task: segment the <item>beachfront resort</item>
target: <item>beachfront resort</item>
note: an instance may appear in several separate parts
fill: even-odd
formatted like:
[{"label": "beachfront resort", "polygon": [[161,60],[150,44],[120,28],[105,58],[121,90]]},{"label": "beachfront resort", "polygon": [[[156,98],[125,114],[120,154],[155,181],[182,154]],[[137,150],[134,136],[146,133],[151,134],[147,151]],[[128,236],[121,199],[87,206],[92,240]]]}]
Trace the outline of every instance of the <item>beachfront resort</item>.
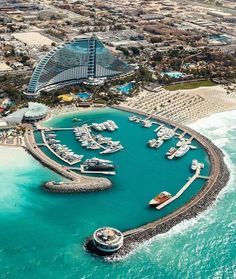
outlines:
[{"label": "beachfront resort", "polygon": [[[159,219],[169,221],[171,213],[176,220],[174,213],[178,208],[180,213],[194,201],[193,197],[203,200],[209,197],[209,192],[221,176],[228,174],[223,172],[218,173],[219,153],[211,143],[194,131],[182,125],[146,112],[123,107],[111,108],[85,108],[71,107],[69,114],[66,108],[63,115],[63,107],[53,116],[52,112],[43,106],[39,110],[40,104],[30,103],[29,108],[33,109],[35,119],[28,119],[30,109],[25,112],[26,117],[20,118],[20,123],[14,123],[23,127],[21,146],[45,166],[67,179],[48,181],[42,185],[44,190],[53,193],[57,192],[66,193],[104,191],[104,197],[107,190],[117,195],[116,191],[113,187],[113,183],[120,181],[117,185],[118,189],[122,184],[130,186],[119,193],[121,200],[127,199],[137,186],[146,184],[140,176],[138,182],[132,183],[134,171],[142,165],[143,172],[151,172],[153,181],[149,181],[149,189],[142,193],[142,202],[134,205],[145,217],[144,223],[151,222],[148,227],[119,232],[115,229],[104,229],[104,234],[109,234],[103,238],[112,239],[106,243],[100,244],[92,238],[85,242],[86,249],[103,257],[113,254],[114,259],[119,255],[129,253],[131,243],[136,243],[140,233],[151,227],[155,228],[159,226]],[[178,172],[171,183],[169,175],[177,168]],[[155,179],[160,180],[164,170],[165,175],[161,180],[161,185],[157,186]],[[129,172],[130,179],[128,184],[126,183],[127,177],[126,172]],[[121,237],[122,241],[118,240],[116,233]],[[9,114],[8,118],[12,121],[13,117]],[[127,241],[131,238],[137,239],[134,241]],[[148,204],[156,210],[149,209]],[[127,156],[132,152],[129,161]],[[5,139],[8,133],[4,132]],[[157,165],[150,163],[156,161]],[[114,234],[110,236],[110,230]],[[41,114],[41,121],[38,121]],[[9,138],[13,134],[9,133]]]},{"label": "beachfront resort", "polygon": [[0,0],[0,149],[2,165],[0,169],[2,184],[0,197],[1,217],[1,230],[0,277],[17,279],[40,278],[165,278],[231,278],[234,270],[232,265],[234,226],[233,214],[234,150],[235,127],[234,122],[236,105],[235,6],[231,0],[213,1],[181,1],[175,0],[157,1],[153,0],[64,1]]},{"label": "beachfront resort", "polygon": [[[138,205],[132,203],[132,211],[140,212],[144,217],[142,223],[120,230],[110,227],[100,227],[84,243],[86,250],[107,259],[115,259],[130,253],[135,245],[173,226],[178,222],[203,210],[212,200],[228,179],[228,171],[223,162],[221,152],[207,139],[185,125],[214,113],[236,108],[236,94],[234,88],[228,89],[224,86],[209,82],[210,87],[199,87],[194,89],[170,90],[157,82],[143,83],[134,79],[138,68],[116,59],[97,38],[92,36],[88,38],[78,38],[54,48],[40,60],[33,73],[25,94],[29,98],[34,98],[34,102],[29,102],[27,107],[21,108],[3,118],[4,125],[1,129],[1,145],[21,146],[43,165],[58,174],[65,179],[45,181],[42,186],[45,191],[53,193],[75,193],[101,191],[108,190],[117,194],[113,188],[114,183],[118,189],[122,183],[129,189],[121,191],[120,199],[125,200],[135,191],[132,187],[135,170],[141,168],[143,173],[149,173],[149,187],[142,190],[142,196]],[[56,96],[59,103],[51,108],[37,101],[41,94],[52,94],[61,87],[70,86],[77,83],[81,90]],[[106,92],[99,92],[100,96],[116,96],[115,103],[109,107],[102,103],[95,102],[96,90],[106,87]],[[142,187],[147,182],[140,176],[136,186]],[[84,65],[81,64],[80,60],[84,58]],[[127,173],[130,179],[127,185]],[[57,69],[61,64],[60,73]],[[180,78],[179,73],[175,78]]]}]

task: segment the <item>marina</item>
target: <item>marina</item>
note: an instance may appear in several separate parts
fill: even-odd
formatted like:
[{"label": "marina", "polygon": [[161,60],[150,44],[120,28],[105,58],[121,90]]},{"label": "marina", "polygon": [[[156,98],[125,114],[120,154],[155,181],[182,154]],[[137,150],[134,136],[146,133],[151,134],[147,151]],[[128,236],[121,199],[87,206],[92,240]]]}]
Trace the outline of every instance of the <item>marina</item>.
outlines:
[{"label": "marina", "polygon": [[[152,191],[152,197],[157,193],[167,193],[167,200],[162,202],[156,206],[159,210],[153,211],[146,208],[144,202],[140,203],[132,202],[132,208],[137,210],[133,210],[128,214],[145,217],[147,225],[139,226],[130,224],[135,220],[135,217],[131,217],[128,230],[130,227],[137,228],[130,231],[123,229],[124,243],[122,247],[111,257],[115,259],[116,255],[121,255],[131,252],[129,244],[135,242],[143,234],[142,240],[149,239],[153,232],[155,236],[156,227],[162,228],[162,224],[168,224],[167,228],[179,220],[184,212],[191,208],[192,204],[200,205],[197,201],[205,198],[206,193],[205,188],[212,190],[211,186],[217,178],[213,176],[212,169],[209,168],[209,162],[216,162],[214,156],[217,156],[217,149],[212,149],[212,144],[203,137],[190,129],[186,127],[177,126],[173,123],[167,123],[161,119],[154,118],[150,118],[150,115],[144,115],[158,125],[163,125],[158,131],[154,132],[154,128],[143,129],[141,125],[133,125],[131,121],[127,121],[128,116],[126,112],[119,111],[108,109],[103,109],[101,115],[101,119],[115,119],[119,126],[119,130],[117,130],[115,140],[118,145],[121,141],[125,147],[124,153],[129,154],[132,149],[132,155],[139,156],[134,160],[133,156],[123,156],[123,152],[119,153],[111,154],[111,162],[119,160],[119,171],[116,175],[105,173],[115,171],[113,170],[96,170],[88,169],[87,163],[103,165],[103,157],[99,159],[91,156],[92,152],[98,154],[106,150],[101,151],[97,150],[91,150],[77,145],[78,150],[84,149],[84,153],[78,152],[84,156],[85,161],[78,166],[72,167],[71,171],[81,171],[82,164],[82,171],[90,172],[104,171],[104,175],[111,175],[112,184],[119,180],[119,187],[112,188],[107,193],[113,195],[114,190],[119,196],[121,188],[123,198],[132,197],[130,190],[138,192],[136,190],[142,179],[135,171],[132,176],[132,180],[129,180],[129,188],[126,187],[127,181],[121,179],[128,178],[121,173],[128,173],[132,174],[132,170],[139,168],[140,158],[142,158],[142,165],[147,167],[145,173],[150,176],[148,191],[146,187],[139,198],[149,200]],[[76,143],[77,139],[73,136],[75,127],[73,131],[67,130],[62,130],[56,131],[56,137],[51,139],[62,141],[64,145],[74,149],[71,143]],[[155,132],[159,140],[162,139],[164,144],[160,148],[159,157],[144,144]],[[62,184],[53,181],[45,184],[45,189],[56,192],[61,190],[70,192],[74,191],[74,186],[69,183]],[[88,126],[95,122],[93,118],[93,114],[85,115],[80,114],[79,117],[84,122],[88,122]],[[176,158],[184,156],[181,160],[166,160],[167,153],[178,153]],[[138,142],[134,141],[130,141],[130,137],[127,136],[127,131],[136,138]],[[109,138],[109,131],[103,131],[102,137]],[[186,183],[186,174],[190,175],[194,171],[196,172]],[[92,191],[88,184],[88,188],[82,187],[79,191]],[[66,120],[60,127],[69,127],[68,123]],[[227,177],[227,169],[222,174],[225,180]],[[150,160],[158,163],[153,165],[147,164]],[[191,152],[183,152],[186,145]],[[194,167],[197,162],[201,162],[195,170]],[[98,114],[94,114],[98,124]],[[128,238],[135,239],[130,242],[127,243]],[[176,167],[178,170],[178,175],[173,175],[176,171]],[[138,122],[143,123],[142,116]],[[126,161],[121,163],[122,156]],[[86,116],[90,118],[90,122],[86,120]],[[198,172],[198,168],[202,169],[202,173]],[[185,185],[179,190],[179,185]],[[206,145],[209,152],[205,152]],[[179,136],[185,132],[184,137]],[[62,136],[65,132],[67,137]],[[178,194],[172,196],[173,192]],[[107,159],[106,164],[110,164]],[[218,171],[215,167],[213,170]],[[158,188],[157,186],[156,181],[158,181]],[[126,129],[122,129],[125,125]],[[147,232],[151,230],[151,234]]]},{"label": "marina", "polygon": [[236,65],[236,0],[162,1],[131,1],[25,0],[0,0],[0,80],[0,149],[1,167],[0,222],[1,226],[0,279],[206,279],[230,279],[236,277],[235,252],[236,140]]},{"label": "marina", "polygon": [[[227,181],[227,170],[219,159],[221,155],[207,139],[186,127],[179,127],[176,133],[182,134],[185,130],[185,140],[194,147],[191,152],[187,152],[180,160],[166,160],[166,152],[173,152],[173,148],[179,149],[182,145],[176,146],[180,140],[177,134],[170,138],[160,147],[158,155],[144,144],[153,136],[155,128],[143,129],[141,125],[134,125],[127,120],[130,115],[119,110],[103,109],[98,113],[79,114],[72,116],[81,119],[81,123],[100,123],[112,118],[120,127],[114,134],[114,141],[120,141],[125,147],[124,152],[118,152],[110,155],[109,160],[116,163],[119,167],[119,171],[107,180],[94,179],[93,174],[86,174],[86,179],[81,175],[77,174],[77,170],[70,169],[70,166],[63,165],[58,157],[54,158],[54,154],[44,146],[36,146],[43,142],[37,135],[37,140],[29,151],[36,156],[40,155],[40,161],[54,170],[70,178],[73,182],[65,182],[54,179],[44,185],[44,189],[51,192],[83,192],[110,189],[108,191],[93,195],[93,202],[91,203],[90,195],[74,196],[79,202],[78,212],[83,211],[83,220],[78,216],[77,223],[84,227],[84,221],[92,220],[90,214],[96,211],[103,219],[96,219],[96,223],[92,229],[91,233],[100,227],[107,224],[119,229],[124,237],[122,246],[110,259],[114,260],[130,253],[135,245],[159,233],[167,231],[173,226],[188,216],[192,216],[206,207],[215,195],[213,191],[219,189],[221,184],[216,184],[216,188],[211,187],[218,181]],[[72,168],[79,168],[87,159],[100,158],[105,161],[105,158],[99,156],[99,150],[92,150],[82,147],[75,137],[73,131],[75,127],[70,117],[62,117],[63,123],[57,119],[47,123],[48,127],[56,127],[60,129],[52,132],[49,128],[47,133],[51,134],[51,141],[58,140],[61,144],[66,146],[77,154],[84,154],[83,162],[76,164]],[[192,176],[192,169],[193,159],[202,162],[205,166],[198,178],[193,181],[190,186],[185,189],[181,195],[160,210],[149,210],[146,205],[148,201],[157,194],[165,191],[172,194],[180,192],[179,185],[186,185],[186,177]],[[173,123],[167,123],[154,117],[154,121],[169,128],[178,127]],[[121,200],[126,203],[126,207],[131,208],[128,212],[115,202]],[[110,137],[110,131],[102,131],[102,137]],[[85,228],[82,237],[86,238],[89,234]],[[140,169],[140,163],[143,167],[141,173],[133,170]],[[112,212],[106,212],[108,204]],[[114,212],[119,213],[114,221]],[[68,204],[71,198],[63,196],[63,200],[68,198]],[[130,220],[128,224],[124,222],[127,218]],[[111,187],[110,179],[115,187]],[[151,160],[156,164],[150,164]],[[135,199],[132,198],[135,191]],[[71,127],[72,129],[62,129]],[[175,173],[178,168],[178,174]]]},{"label": "marina", "polygon": [[[132,151],[132,154],[136,154],[137,150],[140,152],[147,152],[147,158],[154,156],[153,161],[161,161],[160,169],[158,172],[156,167],[154,166],[150,168],[150,172],[157,173],[161,172],[165,169],[168,168],[170,172],[175,170],[175,164],[184,171],[185,164],[183,159],[179,162],[171,164],[165,159],[165,155],[170,148],[176,145],[179,140],[178,134],[179,130],[178,126],[167,126],[163,123],[155,119],[155,120],[149,115],[142,119],[153,122],[158,127],[151,127],[148,129],[142,129],[142,124],[137,126],[132,124],[133,121],[129,121],[130,116],[128,114],[114,110],[107,109],[103,109],[100,111],[104,111],[100,118],[90,113],[90,121],[87,121],[87,114],[82,114],[75,116],[81,119],[81,123],[88,123],[73,128],[72,133],[68,130],[63,130],[63,128],[69,128],[71,124],[71,121],[64,121],[63,126],[58,124],[57,138],[74,150],[77,150],[77,153],[84,155],[84,160],[97,156],[102,159],[102,156],[106,156],[103,151],[107,150],[106,145],[103,141],[112,141],[118,144],[121,142],[125,146],[124,153]],[[119,158],[123,153],[116,152],[114,153],[109,153],[109,160],[114,161],[119,164],[119,172],[117,173],[113,170],[89,170],[84,167],[83,161],[69,169],[80,172],[83,174],[96,174],[111,175],[113,182],[121,179],[121,176],[125,169],[128,171],[127,166],[129,160],[125,163],[121,163]],[[157,132],[164,128],[165,133],[162,134],[164,144],[161,148],[160,154],[161,156],[156,158],[155,151],[152,156],[145,144],[145,140],[142,140],[144,133],[146,139]],[[92,123],[103,123],[107,121],[107,119],[113,119],[119,128],[114,134],[115,140],[111,139],[111,135],[109,131],[96,131],[92,132],[93,128],[91,127]],[[129,137],[127,137],[126,128],[124,129],[128,124],[129,130],[136,135],[140,134],[140,140],[136,143],[132,141],[130,142]],[[96,144],[100,148],[90,149],[86,146],[82,146],[82,142],[88,140],[89,138],[96,148]],[[176,192],[178,192],[177,186],[183,184],[183,179],[180,175],[175,182]],[[68,141],[65,141],[65,138],[62,139],[62,133],[68,133]],[[134,162],[130,163],[130,170],[136,169]],[[157,179],[164,182],[165,178],[159,175]],[[195,192],[198,188],[191,188],[190,192]],[[151,192],[147,191],[144,196],[149,196]],[[206,167],[204,173],[207,173],[208,167],[205,161]],[[132,184],[138,183],[134,177]],[[204,181],[200,181],[196,183],[201,185]],[[169,137],[165,137],[166,133],[170,133]],[[154,195],[157,189],[154,186],[155,190],[153,192]],[[73,140],[69,135],[74,135]],[[139,115],[140,123],[143,123]],[[192,137],[186,137],[186,141]],[[187,153],[185,158],[189,158]],[[120,116],[114,118],[114,115]],[[140,162],[138,158],[136,162]],[[176,182],[180,179],[180,183]],[[168,191],[173,192],[173,189]],[[77,144],[79,140],[80,145]],[[50,128],[54,129],[55,126]],[[144,200],[143,207],[145,204]],[[140,207],[141,212],[143,212]]]}]

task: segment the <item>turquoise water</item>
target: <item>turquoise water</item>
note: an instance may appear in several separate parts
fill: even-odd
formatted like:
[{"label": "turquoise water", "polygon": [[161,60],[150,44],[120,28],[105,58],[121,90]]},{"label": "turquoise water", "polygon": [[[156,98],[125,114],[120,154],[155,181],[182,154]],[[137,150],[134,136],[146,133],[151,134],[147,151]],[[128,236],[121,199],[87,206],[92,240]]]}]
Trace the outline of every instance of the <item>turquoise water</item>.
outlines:
[{"label": "turquoise water", "polygon": [[[86,159],[94,156],[113,160],[117,167],[117,175],[114,177],[110,177],[114,186],[112,190],[100,194],[94,193],[96,201],[93,210],[93,205],[90,205],[90,211],[98,210],[98,204],[101,211],[105,210],[103,199],[110,200],[117,199],[109,205],[111,210],[120,214],[120,218],[114,221],[114,215],[109,212],[103,224],[106,222],[119,226],[123,230],[152,221],[167,214],[182,205],[201,189],[205,181],[201,180],[195,181],[192,187],[179,199],[169,206],[160,211],[150,210],[147,206],[148,202],[157,194],[165,190],[173,194],[177,192],[192,174],[190,167],[192,159],[195,158],[205,163],[206,167],[202,173],[208,175],[208,157],[201,148],[193,150],[180,159],[170,161],[165,158],[165,154],[170,147],[175,145],[178,140],[174,138],[164,144],[157,150],[151,149],[146,146],[148,140],[155,137],[154,129],[158,126],[154,125],[151,129],[146,129],[138,125],[128,121],[129,113],[119,111],[110,109],[100,109],[96,111],[75,115],[81,119],[80,124],[85,123],[102,122],[106,120],[111,119],[115,121],[119,127],[118,131],[114,132],[104,132],[101,134],[111,137],[115,140],[119,140],[124,147],[123,151],[108,155],[101,156],[98,151],[93,151],[83,148],[76,139],[72,131],[63,131],[57,132],[57,139],[61,140],[61,143],[66,145],[78,154],[84,154]],[[73,116],[61,117],[47,123],[47,126],[62,127],[69,127],[79,125],[70,121]],[[41,148],[44,152],[59,163],[64,163],[58,159],[46,148]],[[127,218],[130,221],[124,223]],[[192,144],[198,146],[196,142]],[[127,212],[128,208],[132,209]]]},{"label": "turquoise water", "polygon": [[163,75],[166,75],[172,78],[178,78],[176,79],[184,77],[186,75],[184,73],[176,71],[172,71],[174,72],[162,72]]},{"label": "turquoise water", "polygon": [[[151,190],[155,176],[149,175],[149,183],[140,186],[139,182],[142,178],[140,167],[136,170],[137,179],[135,185],[129,183],[121,184],[115,183],[113,189],[105,192],[97,193],[63,195],[44,192],[40,187],[41,183],[48,180],[60,178],[42,166],[30,156],[22,150],[0,149],[0,154],[4,161],[1,167],[1,183],[0,206],[1,245],[0,254],[0,278],[123,278],[234,278],[235,266],[235,209],[234,202],[236,197],[235,186],[236,164],[235,149],[236,125],[231,122],[236,116],[236,112],[231,112],[214,116],[196,123],[194,127],[209,137],[227,153],[226,159],[231,168],[232,178],[229,184],[220,194],[216,203],[198,218],[181,223],[166,234],[158,236],[152,241],[141,246],[130,256],[125,260],[113,264],[105,263],[99,259],[88,254],[82,248],[84,237],[92,233],[94,229],[103,224],[110,224],[122,229],[126,227],[127,223],[132,224],[142,223],[145,218],[157,218],[159,213],[147,208],[146,203],[152,196]],[[129,147],[122,134],[121,125],[116,137],[121,137],[125,150],[114,155],[114,161],[126,156],[129,164],[142,165],[140,159],[138,164],[134,155],[129,153]],[[152,133],[151,129],[144,129],[131,122],[126,136],[134,135],[135,140],[133,144],[142,146],[141,137],[142,133]],[[163,169],[158,163],[158,158],[164,150],[164,145],[162,151],[153,151],[156,155],[148,154],[157,160],[156,171],[161,167],[162,175],[158,177],[163,181]],[[134,190],[132,195],[121,201],[121,192],[126,192],[131,186]],[[129,168],[124,170],[120,169],[115,179],[119,179],[119,172],[125,171],[129,180]],[[159,191],[162,183],[158,181],[155,185],[155,193]],[[99,119],[103,117],[104,113],[94,113],[94,118]],[[187,171],[179,168],[169,167],[173,170]],[[64,120],[71,124],[71,116]],[[58,125],[61,120],[57,119],[53,124]],[[131,204],[135,212],[130,212]],[[189,160],[183,157],[180,161]],[[117,119],[123,117],[121,113]],[[141,157],[144,152],[141,148]]]},{"label": "turquoise water", "polygon": [[227,43],[228,43],[232,40],[231,39],[229,36],[225,35],[212,35],[211,38],[220,42]]},{"label": "turquoise water", "polygon": [[117,87],[117,91],[119,91],[119,92],[127,94],[131,92],[134,87],[134,83],[130,83]]},{"label": "turquoise water", "polygon": [[90,99],[90,94],[86,92],[78,92],[76,95],[81,99],[85,101],[86,100]]}]

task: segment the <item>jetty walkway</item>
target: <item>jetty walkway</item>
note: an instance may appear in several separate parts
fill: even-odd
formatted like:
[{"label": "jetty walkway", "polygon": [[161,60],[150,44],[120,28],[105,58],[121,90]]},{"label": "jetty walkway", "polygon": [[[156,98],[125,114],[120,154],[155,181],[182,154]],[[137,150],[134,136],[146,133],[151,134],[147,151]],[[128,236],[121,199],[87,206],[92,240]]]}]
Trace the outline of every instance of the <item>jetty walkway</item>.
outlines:
[{"label": "jetty walkway", "polygon": [[188,182],[177,192],[178,193],[163,203],[156,207],[159,210],[166,206],[172,202],[180,197],[188,188],[197,178],[199,178],[201,168],[200,163],[197,167],[195,174],[188,180]]},{"label": "jetty walkway", "polygon": [[106,148],[102,145],[97,142],[92,136],[88,128],[86,127],[85,126],[85,130],[89,138],[93,143],[97,145],[101,148],[105,150]]}]

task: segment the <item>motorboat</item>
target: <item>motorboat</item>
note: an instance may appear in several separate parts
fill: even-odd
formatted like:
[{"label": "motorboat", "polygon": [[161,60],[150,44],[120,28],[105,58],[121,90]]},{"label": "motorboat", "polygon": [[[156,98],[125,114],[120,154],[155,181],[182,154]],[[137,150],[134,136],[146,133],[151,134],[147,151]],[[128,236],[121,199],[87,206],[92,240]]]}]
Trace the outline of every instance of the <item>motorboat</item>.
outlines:
[{"label": "motorboat", "polygon": [[149,202],[149,206],[155,207],[163,203],[172,197],[170,193],[165,191],[162,192],[155,197]]}]

